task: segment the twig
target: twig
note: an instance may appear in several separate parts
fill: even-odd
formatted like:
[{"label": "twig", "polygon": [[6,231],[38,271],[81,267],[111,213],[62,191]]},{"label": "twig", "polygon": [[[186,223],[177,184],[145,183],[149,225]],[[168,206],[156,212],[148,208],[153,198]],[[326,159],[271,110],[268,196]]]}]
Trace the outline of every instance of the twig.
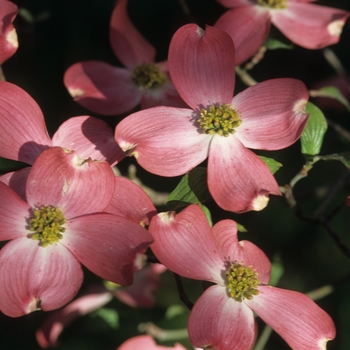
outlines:
[{"label": "twig", "polygon": [[333,229],[330,225],[327,219],[316,219],[312,217],[305,216],[302,212],[300,208],[297,206],[295,210],[295,214],[296,214],[298,218],[304,221],[313,223],[322,227],[326,230],[336,244],[343,253],[350,259],[350,252],[349,248],[345,245],[337,233]]},{"label": "twig", "polygon": [[252,86],[258,83],[254,80],[247,72],[247,71],[239,66],[236,66],[235,69],[236,73],[244,83],[248,86]]},{"label": "twig", "polygon": [[250,62],[247,63],[244,67],[245,70],[250,70],[261,61],[264,57],[267,50],[267,46],[264,45],[260,47],[258,51],[253,57]]},{"label": "twig", "polygon": [[[344,186],[347,181],[348,177],[350,173],[350,169],[346,169],[340,177],[335,183],[333,187],[329,190],[324,200],[321,204],[314,212],[312,215],[313,218],[319,218],[324,211],[325,211],[327,207],[331,202],[337,194]],[[327,217],[328,222],[337,212],[338,212],[343,204],[342,202],[332,213],[332,215]]]},{"label": "twig", "polygon": [[269,338],[272,333],[272,328],[267,325],[266,325],[263,330],[259,337],[259,338],[254,348],[254,350],[263,350]]},{"label": "twig", "polygon": [[189,310],[191,310],[192,309],[194,304],[189,300],[184,290],[181,278],[178,274],[174,273],[174,275],[177,287],[179,293],[179,297],[182,302],[186,305]]},{"label": "twig", "polygon": [[350,132],[338,124],[331,120],[327,119],[327,121],[328,125],[332,127],[337,133],[348,141],[350,142]]},{"label": "twig", "polygon": [[189,16],[190,14],[190,10],[188,5],[186,1],[187,0],[179,0],[179,3],[182,9],[185,14],[185,15]]},{"label": "twig", "polygon": [[188,338],[188,333],[186,328],[180,329],[165,330],[160,328],[153,323],[151,322],[146,322],[148,323],[143,323],[139,324],[138,329],[139,332],[146,333],[150,335],[154,338],[160,341],[173,341],[181,339],[185,339]]},{"label": "twig", "polygon": [[331,49],[327,48],[323,50],[323,54],[326,60],[334,69],[337,73],[337,74],[341,76],[346,74],[345,70],[340,60],[339,59]]}]

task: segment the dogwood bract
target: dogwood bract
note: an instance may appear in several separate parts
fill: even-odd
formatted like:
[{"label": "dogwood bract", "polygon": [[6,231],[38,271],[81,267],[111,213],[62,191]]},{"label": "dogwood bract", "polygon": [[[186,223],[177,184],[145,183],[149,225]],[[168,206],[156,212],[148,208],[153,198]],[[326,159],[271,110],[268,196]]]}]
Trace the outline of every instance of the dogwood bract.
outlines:
[{"label": "dogwood bract", "polygon": [[1,200],[0,205],[0,240],[12,240],[2,248],[0,255],[0,310],[7,315],[17,317],[39,309],[48,310],[59,308],[72,299],[80,288],[83,278],[81,263],[102,278],[123,285],[130,285],[133,280],[133,273],[141,267],[142,255],[153,240],[144,228],[132,221],[123,217],[103,212],[110,202],[114,193],[115,177],[108,162],[80,159],[75,152],[58,147],[53,147],[41,153],[32,166],[27,180],[26,191],[26,203],[11,189],[0,181]]},{"label": "dogwood bract", "polygon": [[237,49],[236,64],[240,64],[253,55],[264,42],[269,34],[271,22],[290,40],[298,45],[308,49],[319,49],[338,42],[345,22],[349,14],[346,11],[330,7],[308,4],[315,0],[217,0],[220,4],[231,9],[221,16],[214,25],[224,30],[231,36]]},{"label": "dogwood bract", "polygon": [[12,23],[14,20],[18,12],[18,7],[13,3],[9,1],[5,0],[0,0],[0,66],[17,51],[18,45],[17,33]]},{"label": "dogwood bract", "polygon": [[58,146],[74,150],[83,158],[89,158],[108,161],[112,166],[125,157],[113,137],[113,133],[108,124],[96,118],[88,116],[79,116],[68,119],[62,124],[53,136],[51,140],[48,134],[43,114],[39,106],[33,98],[25,91],[19,87],[9,82],[0,81],[0,132],[2,136],[0,139],[0,156],[6,158],[32,164],[41,152],[53,146]]},{"label": "dogwood bract", "polygon": [[129,339],[122,344],[116,349],[119,350],[133,350],[137,349],[150,350],[186,350],[186,348],[177,342],[174,346],[174,347],[163,346],[157,345],[154,339],[149,335],[139,335],[141,336],[136,336]]},{"label": "dogwood bract", "polygon": [[266,164],[248,148],[270,150],[282,149],[294,143],[300,136],[307,120],[304,110],[308,97],[308,91],[301,81],[293,79],[279,79],[269,80],[248,88],[232,98],[235,84],[234,61],[234,48],[232,40],[226,33],[217,28],[207,26],[205,31],[193,23],[180,28],[173,36],[169,51],[169,69],[174,84],[182,98],[192,109],[168,107],[163,106],[148,109],[129,115],[118,124],[115,131],[115,137],[117,142],[127,155],[133,155],[141,166],[150,172],[163,176],[177,176],[186,173],[208,157],[208,186],[211,194],[219,206],[227,210],[238,212],[263,209],[267,203],[269,194],[280,195],[279,187]]},{"label": "dogwood bract", "polygon": [[110,40],[112,48],[116,56],[126,68],[121,68],[99,61],[87,61],[74,64],[66,70],[64,77],[64,83],[68,91],[75,101],[91,111],[105,115],[115,115],[130,111],[140,103],[143,109],[159,105],[184,106],[183,102],[176,91],[170,80],[166,61],[155,63],[156,50],[137,30],[129,19],[127,12],[127,6],[128,0],[119,0],[113,12],[110,24]]},{"label": "dogwood bract", "polygon": [[76,299],[61,309],[56,311],[48,316],[36,333],[36,338],[39,344],[42,348],[55,347],[59,345],[59,336],[66,327],[77,318],[87,314],[102,307],[115,297],[127,305],[134,307],[141,307],[150,308],[154,306],[155,302],[155,291],[160,287],[159,274],[166,270],[163,264],[153,264],[135,272],[133,285],[124,287],[108,282],[105,283],[106,287],[100,286],[90,286],[89,290],[82,296]]},{"label": "dogwood bract", "polygon": [[231,220],[222,220],[211,228],[202,210],[197,205],[191,205],[178,214],[171,212],[160,213],[152,219],[149,230],[154,238],[151,248],[159,261],[172,271],[187,278],[208,281],[214,283],[198,299],[191,311],[188,322],[189,337],[194,346],[207,349],[226,350],[238,349],[243,350],[252,349],[257,334],[257,330],[254,312],[286,341],[292,349],[305,350],[325,350],[327,341],[335,337],[335,327],[330,316],[308,297],[298,292],[268,286],[271,266],[267,257],[257,246],[246,240],[238,241],[236,223]]}]

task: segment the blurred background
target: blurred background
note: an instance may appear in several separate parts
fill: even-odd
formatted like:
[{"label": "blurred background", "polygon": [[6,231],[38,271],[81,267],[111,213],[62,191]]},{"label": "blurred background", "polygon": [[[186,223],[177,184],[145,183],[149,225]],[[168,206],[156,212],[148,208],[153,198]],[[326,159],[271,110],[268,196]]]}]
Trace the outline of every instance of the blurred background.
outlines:
[{"label": "blurred background", "polygon": [[[332,285],[335,292],[318,301],[319,305],[331,315],[337,327],[337,338],[327,345],[330,350],[350,350],[350,259],[340,249],[335,240],[322,224],[305,220],[305,216],[324,218],[335,210],[338,210],[330,222],[333,234],[350,250],[350,208],[342,204],[350,191],[350,172],[342,163],[335,161],[319,161],[306,178],[301,180],[294,188],[295,197],[301,209],[299,216],[290,209],[284,198],[272,197],[266,210],[238,215],[221,210],[210,200],[206,203],[212,214],[213,222],[227,218],[235,219],[249,231],[240,234],[240,238],[250,240],[260,247],[271,260],[283,265],[284,272],[277,286],[306,293],[326,285]],[[105,117],[90,112],[73,101],[63,85],[63,73],[73,63],[86,60],[100,60],[116,66],[122,66],[113,53],[109,43],[109,22],[116,0],[19,0],[14,2],[21,10],[14,22],[18,35],[19,45],[18,52],[2,66],[6,80],[16,84],[28,92],[37,101],[43,112],[51,136],[61,123],[72,116],[87,115],[98,117],[109,123],[112,128],[125,116]],[[139,333],[139,323],[152,322],[163,329],[185,329],[189,312],[179,299],[174,278],[170,272],[165,272],[161,277],[161,285],[156,294],[156,306],[151,309],[129,307],[115,299],[106,306],[107,313],[96,312],[78,319],[63,332],[60,338],[60,349],[68,350],[115,349],[125,340]],[[168,47],[173,33],[183,24],[192,23],[213,25],[225,9],[214,0],[129,0],[128,11],[130,18],[138,29],[157,49],[156,61],[166,60]],[[282,49],[267,51],[264,58],[250,73],[258,81],[281,77],[290,77],[301,79],[310,90],[325,85],[332,85],[332,80],[338,75],[325,58],[323,50],[307,50],[295,45],[291,50]],[[37,312],[14,320],[0,313],[0,349],[40,349],[34,334],[50,313]],[[346,134],[341,135],[334,127],[350,132],[350,114],[346,109],[325,101],[311,100],[321,108],[332,124],[327,131],[321,153],[325,155],[349,150],[350,141]],[[281,186],[288,183],[299,171],[305,162],[298,142],[286,150],[258,153],[278,160],[284,166],[274,175]],[[162,192],[172,192],[181,178],[160,178],[139,168],[133,159],[126,159],[117,166],[125,176],[130,163],[137,166],[137,175],[145,185]],[[330,47],[345,68],[346,73],[350,74],[350,20],[345,24],[339,44]],[[204,288],[200,282],[184,281],[185,291],[193,303]],[[266,345],[265,350],[283,350],[289,347],[274,332]],[[350,11],[350,0],[320,0],[317,4],[334,7]],[[92,283],[102,283],[98,278],[86,271],[82,292]],[[288,40],[274,29],[272,35],[289,44]],[[246,86],[237,78],[236,94]],[[189,350],[191,346],[187,339],[179,339]],[[14,163],[6,163],[4,171],[14,168]],[[174,344],[174,340],[161,343],[169,346]],[[259,330],[265,326],[258,320]]]}]

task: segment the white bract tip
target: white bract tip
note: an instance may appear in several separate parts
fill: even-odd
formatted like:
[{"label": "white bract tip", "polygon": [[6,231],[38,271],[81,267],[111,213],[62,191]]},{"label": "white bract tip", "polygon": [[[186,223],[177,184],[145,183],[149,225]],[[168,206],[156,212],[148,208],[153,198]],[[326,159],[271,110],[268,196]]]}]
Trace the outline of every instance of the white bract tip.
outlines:
[{"label": "white bract tip", "polygon": [[340,36],[341,33],[344,25],[344,21],[338,20],[329,24],[327,30],[328,28],[328,32],[333,36]]},{"label": "white bract tip", "polygon": [[252,210],[259,211],[263,210],[267,205],[269,201],[269,197],[264,195],[259,195],[253,200],[252,205]]},{"label": "white bract tip", "polygon": [[13,27],[13,29],[7,33],[6,37],[6,41],[14,47],[18,48],[18,40],[16,31]]}]

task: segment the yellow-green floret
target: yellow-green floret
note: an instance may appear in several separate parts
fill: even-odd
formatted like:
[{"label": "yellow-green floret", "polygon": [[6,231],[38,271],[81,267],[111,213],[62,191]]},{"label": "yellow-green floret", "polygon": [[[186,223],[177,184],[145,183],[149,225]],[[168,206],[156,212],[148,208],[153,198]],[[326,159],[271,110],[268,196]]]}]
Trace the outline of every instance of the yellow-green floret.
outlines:
[{"label": "yellow-green floret", "polygon": [[29,227],[30,231],[35,232],[30,236],[34,240],[39,240],[42,247],[46,247],[48,244],[52,244],[56,243],[63,238],[62,232],[65,232],[65,228],[62,226],[66,221],[63,214],[59,208],[47,205],[35,208],[33,214],[33,218],[29,222]]},{"label": "yellow-green floret", "polygon": [[145,63],[138,66],[133,70],[132,77],[133,82],[139,87],[145,89],[151,89],[156,88],[163,84],[167,82],[167,77],[165,73],[158,68],[159,67],[152,63]]},{"label": "yellow-green floret", "polygon": [[287,6],[287,0],[257,0],[258,4],[259,5],[273,9],[285,9]]},{"label": "yellow-green floret", "polygon": [[236,301],[241,302],[245,299],[251,300],[254,296],[259,294],[258,287],[260,283],[257,272],[253,270],[251,266],[247,267],[237,262],[233,262],[230,266],[226,273],[227,283],[227,287],[229,295]]},{"label": "yellow-green floret", "polygon": [[198,120],[200,127],[206,134],[210,134],[212,135],[216,134],[227,137],[231,134],[235,134],[235,130],[242,122],[238,112],[232,108],[229,104],[224,104],[220,106],[211,105],[207,108],[202,110],[200,114],[200,118]]}]

